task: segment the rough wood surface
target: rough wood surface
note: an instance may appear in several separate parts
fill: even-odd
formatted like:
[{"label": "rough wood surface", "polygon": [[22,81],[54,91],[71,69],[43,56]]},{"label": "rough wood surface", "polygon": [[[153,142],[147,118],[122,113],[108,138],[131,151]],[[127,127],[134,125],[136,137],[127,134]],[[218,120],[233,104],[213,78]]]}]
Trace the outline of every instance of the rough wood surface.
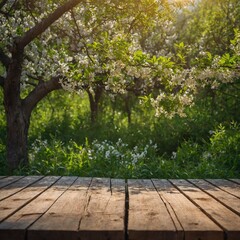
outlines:
[{"label": "rough wood surface", "polygon": [[44,214],[54,203],[66,190],[76,179],[76,177],[62,177],[53,185],[34,200],[11,216],[5,221],[0,224],[0,239],[13,240],[25,240],[27,234],[26,229],[30,226]]},{"label": "rough wood surface", "polygon": [[[224,229],[228,237],[228,240],[239,240],[240,232],[240,217],[236,214],[227,208],[218,201],[210,196],[206,193],[201,190],[197,187],[192,184],[191,183],[184,180],[171,180],[172,183],[177,187],[187,196],[198,206],[212,219],[223,229]],[[192,182],[197,185],[198,180],[189,180]]]},{"label": "rough wood surface", "polygon": [[0,183],[0,188],[4,187],[12,183],[17,181],[22,178],[24,177],[20,176],[15,176],[3,177],[2,175]]},{"label": "rough wood surface", "polygon": [[79,228],[79,232],[81,239],[89,240],[94,239],[105,240],[109,239],[124,240],[124,225],[125,203],[125,181],[123,180],[98,179],[93,179],[93,180],[89,190],[88,197],[87,205],[85,206],[85,210],[84,215],[81,220]]},{"label": "rough wood surface", "polygon": [[42,178],[42,176],[29,176],[27,177],[21,178],[17,181],[10,184],[0,189],[0,200],[2,200],[18,192]]},{"label": "rough wood surface", "polygon": [[[206,217],[206,215],[187,198],[168,181],[166,180],[154,180],[153,182],[160,195],[169,203],[181,225],[184,231],[185,235],[185,240],[199,239],[204,240],[223,240],[224,236],[223,232],[213,221]],[[205,232],[202,232],[201,229],[205,229]]]},{"label": "rough wood surface", "polygon": [[[235,187],[235,184],[232,184],[232,189],[231,187],[231,183],[226,180],[222,180],[218,179],[219,180],[207,180],[210,182],[207,182],[203,180],[192,180],[191,182],[195,184],[204,191],[213,197],[224,205],[229,208],[236,213],[240,215],[240,199],[234,195],[237,195],[238,195],[238,189],[240,194],[240,186],[239,189]],[[229,192],[235,194],[233,195],[228,193]]]},{"label": "rough wood surface", "polygon": [[57,200],[45,214],[29,228],[29,235],[30,239],[48,239],[55,240],[62,239],[60,240],[69,239],[73,238],[71,233],[78,231],[80,219],[81,219],[84,212],[84,207],[86,203],[87,197],[87,193],[89,185],[90,185],[91,179],[78,178]]},{"label": "rough wood surface", "polygon": [[2,222],[2,220],[18,210],[40,194],[48,187],[56,181],[56,177],[46,177],[28,187],[4,200],[0,201],[0,209],[1,213],[0,218],[0,222]]},{"label": "rough wood surface", "polygon": [[227,180],[219,179],[166,180],[162,179],[146,180],[131,180],[96,178],[62,177],[52,176],[47,177],[37,176],[28,177],[20,176],[5,177],[3,175],[0,179],[0,240],[105,240],[208,240],[240,240],[240,218],[239,207],[240,203],[239,192],[240,181],[236,179]]},{"label": "rough wood surface", "polygon": [[222,179],[206,179],[207,181],[221,189],[239,198],[240,198],[240,185],[236,183],[234,183],[230,181]]},{"label": "rough wood surface", "polygon": [[128,228],[129,240],[138,240],[177,239],[177,231],[173,221],[169,213],[166,208],[164,203],[155,189],[151,181],[152,180],[128,180],[129,198],[129,211]]},{"label": "rough wood surface", "polygon": [[240,184],[240,179],[230,179],[230,180],[239,184]]}]

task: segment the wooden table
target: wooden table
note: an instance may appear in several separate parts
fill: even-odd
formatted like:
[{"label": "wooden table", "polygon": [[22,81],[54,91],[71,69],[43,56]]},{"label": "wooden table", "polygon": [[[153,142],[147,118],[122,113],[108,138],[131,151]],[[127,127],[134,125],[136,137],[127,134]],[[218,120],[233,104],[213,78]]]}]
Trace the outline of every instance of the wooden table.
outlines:
[{"label": "wooden table", "polygon": [[130,180],[99,178],[89,178],[46,176],[12,176],[6,177],[0,176],[0,240],[7,240],[15,239],[20,240],[74,240],[162,240],[240,240],[240,179],[226,180],[220,179],[192,180],[166,180],[162,179],[142,180]]}]

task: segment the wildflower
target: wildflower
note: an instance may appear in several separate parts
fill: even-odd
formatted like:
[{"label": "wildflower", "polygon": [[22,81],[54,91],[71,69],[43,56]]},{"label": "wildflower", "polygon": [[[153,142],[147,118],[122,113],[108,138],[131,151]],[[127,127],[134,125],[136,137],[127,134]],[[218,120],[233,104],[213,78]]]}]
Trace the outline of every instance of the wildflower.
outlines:
[{"label": "wildflower", "polygon": [[172,152],[172,156],[171,159],[176,159],[177,155],[177,153],[176,152]]},{"label": "wildflower", "polygon": [[214,134],[214,132],[215,131],[211,130],[209,132],[210,135]]}]

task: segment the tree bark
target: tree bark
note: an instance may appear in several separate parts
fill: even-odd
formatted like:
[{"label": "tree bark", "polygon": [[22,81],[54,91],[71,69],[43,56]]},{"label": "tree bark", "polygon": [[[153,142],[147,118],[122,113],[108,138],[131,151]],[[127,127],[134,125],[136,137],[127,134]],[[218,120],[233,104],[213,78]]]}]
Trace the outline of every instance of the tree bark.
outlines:
[{"label": "tree bark", "polygon": [[86,90],[88,94],[90,107],[91,115],[91,124],[95,124],[97,121],[99,113],[99,105],[103,91],[103,86],[100,84],[99,84],[95,86],[94,93],[93,93],[88,89]]},{"label": "tree bark", "polygon": [[7,72],[6,78],[0,78],[0,84],[3,88],[4,92],[4,105],[6,114],[7,126],[7,160],[9,168],[11,172],[21,164],[26,166],[28,163],[28,158],[27,143],[31,112],[39,101],[52,91],[61,88],[59,81],[59,77],[56,77],[47,82],[40,82],[30,94],[26,98],[22,100],[20,96],[20,84],[24,52],[24,48],[32,41],[43,32],[66,12],[75,7],[82,0],[69,0],[40,22],[22,36],[14,39],[11,51],[11,58],[8,57],[1,48],[0,51],[0,60],[6,68]]},{"label": "tree bark", "polygon": [[18,39],[16,39],[13,45],[12,52],[12,58],[10,63],[8,67],[7,76],[4,82],[3,89],[4,87],[4,105],[6,114],[7,124],[7,157],[9,169],[12,170],[16,168],[20,163],[26,164],[27,160],[27,136],[29,125],[29,117],[25,113],[20,96],[20,81],[22,69],[23,50],[18,44]]},{"label": "tree bark", "polygon": [[130,125],[132,121],[131,116],[131,112],[130,101],[130,97],[128,93],[127,95],[124,99],[125,103],[125,108],[127,115],[128,121],[128,125]]},{"label": "tree bark", "polygon": [[30,120],[30,116],[25,113],[24,109],[20,106],[16,108],[6,108],[8,109],[7,116],[7,154],[8,166],[11,173],[14,169],[15,169],[20,166],[26,166],[28,163],[28,140],[27,142],[28,137],[28,133]]}]

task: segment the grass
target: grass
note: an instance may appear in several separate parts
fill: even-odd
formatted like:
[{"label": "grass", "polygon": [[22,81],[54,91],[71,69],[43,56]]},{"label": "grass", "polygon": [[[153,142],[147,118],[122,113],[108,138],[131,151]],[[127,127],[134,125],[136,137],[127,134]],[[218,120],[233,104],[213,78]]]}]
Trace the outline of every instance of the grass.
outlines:
[{"label": "grass", "polygon": [[[33,113],[29,133],[29,154],[30,166],[17,169],[15,174],[38,175],[68,175],[121,178],[240,178],[240,128],[238,123],[229,121],[221,123],[212,114],[209,109],[200,104],[191,109],[186,110],[188,117],[183,119],[176,117],[170,120],[163,117],[158,119],[154,117],[153,109],[144,109],[139,105],[134,105],[132,109],[132,122],[129,126],[123,109],[119,109],[113,114],[109,104],[102,103],[102,112],[97,124],[91,125],[87,96],[79,96],[61,92],[52,93],[45,101],[40,103]],[[0,175],[6,174],[5,150],[6,128],[3,111],[1,111],[0,120]]]}]

